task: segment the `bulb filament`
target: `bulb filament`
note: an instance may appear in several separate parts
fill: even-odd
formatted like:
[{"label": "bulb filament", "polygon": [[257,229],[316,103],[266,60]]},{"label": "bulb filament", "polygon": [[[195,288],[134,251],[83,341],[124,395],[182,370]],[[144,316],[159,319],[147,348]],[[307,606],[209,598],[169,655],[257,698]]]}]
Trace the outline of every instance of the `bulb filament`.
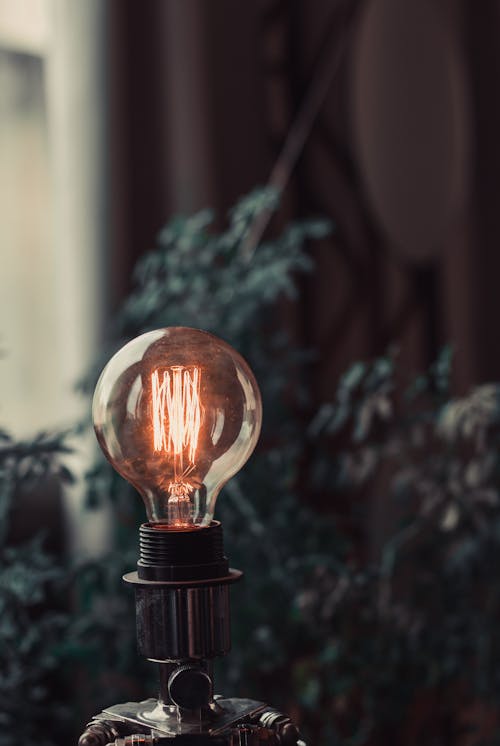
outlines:
[{"label": "bulb filament", "polygon": [[155,371],[152,375],[153,413],[154,447],[155,451],[165,451],[174,455],[182,455],[186,449],[190,463],[194,461],[198,440],[201,422],[200,387],[200,370],[196,366],[192,370],[177,366],[163,372],[162,382],[159,372]]},{"label": "bulb filament", "polygon": [[157,369],[151,375],[152,393],[152,415],[154,448],[155,452],[163,452],[173,457],[174,475],[168,486],[170,508],[175,513],[173,522],[179,525],[183,524],[188,517],[185,513],[189,508],[189,495],[194,490],[187,478],[194,467],[202,416],[200,396],[201,370],[197,367],[187,368],[183,366],[175,366],[160,373]]}]

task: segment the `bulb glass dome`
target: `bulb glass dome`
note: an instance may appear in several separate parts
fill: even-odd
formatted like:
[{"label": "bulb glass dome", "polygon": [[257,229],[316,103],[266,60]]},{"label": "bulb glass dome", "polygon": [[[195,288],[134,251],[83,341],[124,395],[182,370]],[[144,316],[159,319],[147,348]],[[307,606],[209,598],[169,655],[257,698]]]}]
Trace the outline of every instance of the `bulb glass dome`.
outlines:
[{"label": "bulb glass dome", "polygon": [[94,427],[100,446],[113,467],[140,492],[144,500],[149,521],[159,528],[187,530],[209,525],[213,517],[216,498],[221,488],[245,463],[254,449],[260,432],[262,413],[260,392],[252,372],[242,357],[228,344],[207,332],[183,327],[170,327],[149,332],[134,339],[117,352],[103,370],[96,387],[93,404]]}]

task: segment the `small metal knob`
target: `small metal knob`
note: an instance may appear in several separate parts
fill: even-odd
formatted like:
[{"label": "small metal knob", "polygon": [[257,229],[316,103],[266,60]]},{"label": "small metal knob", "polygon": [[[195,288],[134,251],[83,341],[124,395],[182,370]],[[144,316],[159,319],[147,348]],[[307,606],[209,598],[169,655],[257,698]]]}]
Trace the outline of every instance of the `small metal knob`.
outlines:
[{"label": "small metal knob", "polygon": [[89,723],[85,731],[80,737],[78,742],[78,746],[106,746],[109,742],[113,742],[119,736],[119,731],[117,727],[117,723],[113,721],[96,718]]},{"label": "small metal knob", "polygon": [[184,709],[195,710],[206,706],[211,702],[212,686],[212,682],[208,674],[202,669],[192,666],[181,666],[172,672],[168,681],[168,690],[170,698],[175,705]]},{"label": "small metal knob", "polygon": [[300,746],[302,742],[300,733],[298,729],[295,725],[291,723],[286,723],[282,729],[280,735],[283,746]]}]

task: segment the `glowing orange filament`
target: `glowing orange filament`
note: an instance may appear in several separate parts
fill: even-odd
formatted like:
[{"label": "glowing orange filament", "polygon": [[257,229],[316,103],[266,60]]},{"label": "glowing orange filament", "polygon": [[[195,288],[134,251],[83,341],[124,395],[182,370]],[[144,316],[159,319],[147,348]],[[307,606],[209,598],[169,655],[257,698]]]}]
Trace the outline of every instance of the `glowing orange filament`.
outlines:
[{"label": "glowing orange filament", "polygon": [[[188,368],[181,366],[174,366],[160,374],[158,370],[154,371],[151,377],[152,389],[152,416],[154,436],[154,451],[163,451],[174,456],[174,481],[170,486],[171,495],[185,494],[190,491],[190,485],[184,482],[184,478],[189,474],[195,459],[201,423],[202,410],[200,400],[200,369],[196,367]],[[189,464],[184,468],[184,456]]]}]

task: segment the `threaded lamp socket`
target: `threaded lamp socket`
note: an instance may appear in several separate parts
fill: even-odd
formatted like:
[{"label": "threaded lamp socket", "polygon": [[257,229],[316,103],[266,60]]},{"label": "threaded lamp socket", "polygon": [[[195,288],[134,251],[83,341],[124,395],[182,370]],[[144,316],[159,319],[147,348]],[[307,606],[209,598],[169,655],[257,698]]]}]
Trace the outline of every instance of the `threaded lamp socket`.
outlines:
[{"label": "threaded lamp socket", "polygon": [[139,579],[169,582],[206,580],[222,578],[228,575],[229,569],[228,561],[224,554],[222,525],[214,520],[209,526],[190,530],[177,530],[165,529],[153,524],[143,524],[140,528],[140,558],[137,565]]}]

